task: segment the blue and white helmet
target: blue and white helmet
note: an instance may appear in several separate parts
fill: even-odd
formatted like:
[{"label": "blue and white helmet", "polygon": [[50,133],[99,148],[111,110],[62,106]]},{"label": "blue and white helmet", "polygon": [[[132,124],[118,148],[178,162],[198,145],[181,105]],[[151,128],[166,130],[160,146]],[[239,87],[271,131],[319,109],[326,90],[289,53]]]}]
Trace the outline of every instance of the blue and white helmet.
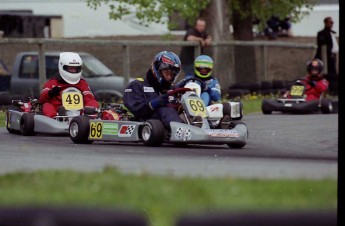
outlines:
[{"label": "blue and white helmet", "polygon": [[[152,71],[159,84],[167,83],[171,84],[175,81],[181,70],[181,62],[179,58],[175,53],[167,51],[162,51],[155,56],[152,63]],[[163,75],[162,76],[161,72],[163,69],[167,69],[173,72],[174,77],[171,81],[167,81]]]}]

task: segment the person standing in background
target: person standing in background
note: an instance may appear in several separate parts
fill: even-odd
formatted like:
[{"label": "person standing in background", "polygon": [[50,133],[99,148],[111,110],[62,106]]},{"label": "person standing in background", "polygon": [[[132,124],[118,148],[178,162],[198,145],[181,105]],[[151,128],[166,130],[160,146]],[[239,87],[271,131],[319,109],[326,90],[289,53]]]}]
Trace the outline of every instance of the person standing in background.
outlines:
[{"label": "person standing in background", "polygon": [[332,17],[326,17],[324,20],[324,29],[318,32],[317,35],[317,52],[316,50],[315,58],[322,60],[322,50],[322,46],[326,46],[327,52],[326,54],[327,58],[327,71],[326,78],[330,83],[330,85],[329,90],[331,94],[333,94],[337,95],[338,91],[337,84],[338,79],[337,77],[336,62],[337,54],[339,50],[339,46],[336,38],[335,35],[336,32],[332,30],[334,23]]},{"label": "person standing in background", "polygon": [[[193,27],[187,30],[183,40],[186,41],[199,41],[201,49],[201,53],[202,55],[204,51],[204,47],[208,46],[211,44],[212,38],[206,31],[206,21],[202,18],[198,18],[195,23]],[[180,55],[181,62],[182,66],[182,70],[183,70],[185,74],[193,74],[194,70],[194,60],[196,56],[194,56],[194,47],[186,46],[184,48],[183,46]]]}]

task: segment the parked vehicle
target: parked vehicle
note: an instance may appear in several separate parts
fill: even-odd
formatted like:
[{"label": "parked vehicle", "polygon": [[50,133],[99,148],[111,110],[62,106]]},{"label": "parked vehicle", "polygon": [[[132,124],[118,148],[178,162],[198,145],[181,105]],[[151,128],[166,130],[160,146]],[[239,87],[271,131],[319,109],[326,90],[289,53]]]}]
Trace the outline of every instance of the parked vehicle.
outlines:
[{"label": "parked vehicle", "polygon": [[[125,86],[123,77],[116,75],[98,59],[90,54],[82,52],[83,53],[79,53],[83,61],[82,77],[87,81],[93,93],[98,101],[111,102],[115,102],[121,98],[122,98]],[[21,52],[16,56],[12,72],[9,91],[11,96],[14,96],[9,99],[23,99],[29,96],[34,98],[38,98],[40,93],[39,84],[38,61],[38,52]],[[60,52],[45,52],[46,72],[47,80],[58,74],[58,64]]]}]

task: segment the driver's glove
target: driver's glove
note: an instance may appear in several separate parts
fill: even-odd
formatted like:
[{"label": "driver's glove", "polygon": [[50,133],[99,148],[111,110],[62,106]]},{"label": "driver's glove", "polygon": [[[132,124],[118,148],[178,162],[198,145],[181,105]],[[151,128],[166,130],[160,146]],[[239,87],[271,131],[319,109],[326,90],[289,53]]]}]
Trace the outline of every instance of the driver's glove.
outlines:
[{"label": "driver's glove", "polygon": [[167,94],[163,94],[149,102],[150,108],[153,110],[155,110],[161,107],[167,106],[167,105],[169,102],[169,94],[165,93]]},{"label": "driver's glove", "polygon": [[55,86],[50,90],[49,89],[48,94],[50,98],[55,97],[53,96],[58,96],[60,93],[61,87]]}]

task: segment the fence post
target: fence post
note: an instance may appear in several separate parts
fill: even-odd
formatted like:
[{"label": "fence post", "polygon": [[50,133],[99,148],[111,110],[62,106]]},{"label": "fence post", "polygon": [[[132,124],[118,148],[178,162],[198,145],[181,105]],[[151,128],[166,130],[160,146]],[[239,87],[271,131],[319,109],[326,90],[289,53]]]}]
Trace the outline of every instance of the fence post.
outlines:
[{"label": "fence post", "polygon": [[46,81],[46,68],[45,51],[45,46],[43,41],[41,41],[38,43],[39,51],[39,58],[38,62],[39,74],[39,83],[40,93]]},{"label": "fence post", "polygon": [[327,46],[325,45],[324,44],[321,48],[321,54],[323,55],[321,55],[323,63],[324,63],[324,73],[327,74],[328,74],[328,65],[327,50]]},{"label": "fence post", "polygon": [[129,46],[126,44],[124,44],[123,47],[124,51],[123,62],[124,80],[124,85],[127,86],[129,82],[130,74],[130,65],[129,56],[130,58],[129,53]]},{"label": "fence post", "polygon": [[267,79],[267,46],[263,44],[262,46],[261,44],[261,57],[262,63],[261,61],[262,65],[262,77],[265,82]]}]

